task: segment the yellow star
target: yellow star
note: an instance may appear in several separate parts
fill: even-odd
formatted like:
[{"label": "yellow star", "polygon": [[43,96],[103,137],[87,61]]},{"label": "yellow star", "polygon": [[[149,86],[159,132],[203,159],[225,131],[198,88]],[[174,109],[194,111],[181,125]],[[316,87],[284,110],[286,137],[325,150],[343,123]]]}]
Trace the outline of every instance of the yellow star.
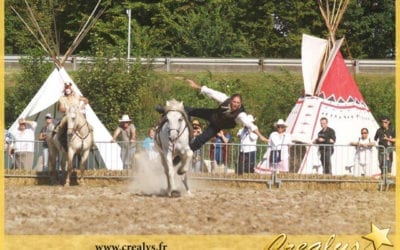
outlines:
[{"label": "yellow star", "polygon": [[389,231],[389,229],[380,229],[373,224],[371,224],[371,228],[372,232],[362,237],[373,242],[374,246],[374,249],[380,249],[378,248],[382,245],[393,246],[392,244],[387,237],[387,235]]}]

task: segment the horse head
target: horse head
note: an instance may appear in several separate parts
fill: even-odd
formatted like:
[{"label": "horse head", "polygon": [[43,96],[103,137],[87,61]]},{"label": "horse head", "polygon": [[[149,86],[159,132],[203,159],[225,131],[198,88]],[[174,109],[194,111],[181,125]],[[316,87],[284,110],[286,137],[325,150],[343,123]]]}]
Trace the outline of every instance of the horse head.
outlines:
[{"label": "horse head", "polygon": [[81,109],[77,106],[72,106],[70,107],[69,107],[66,113],[66,115],[68,119],[68,134],[72,134],[72,133],[80,130],[86,123],[86,119],[84,115],[81,111]]},{"label": "horse head", "polygon": [[178,139],[182,134],[187,125],[187,118],[185,117],[185,113],[184,109],[183,102],[179,102],[174,99],[173,99],[166,102],[166,106],[165,110],[166,114],[166,118],[168,125],[169,140],[173,142],[174,141]]}]

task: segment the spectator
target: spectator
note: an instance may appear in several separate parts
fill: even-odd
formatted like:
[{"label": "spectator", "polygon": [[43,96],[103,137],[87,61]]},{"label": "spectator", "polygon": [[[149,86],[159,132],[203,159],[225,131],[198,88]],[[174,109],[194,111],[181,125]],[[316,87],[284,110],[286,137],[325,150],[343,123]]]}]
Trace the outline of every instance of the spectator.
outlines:
[{"label": "spectator", "polygon": [[150,128],[148,131],[148,135],[142,142],[142,146],[145,150],[147,154],[149,160],[153,160],[157,158],[158,154],[155,150],[154,148],[154,144],[155,128]]},{"label": "spectator", "polygon": [[15,140],[12,134],[7,130],[5,132],[5,143],[4,148],[5,164],[5,168],[13,168],[14,166],[14,155],[13,150],[10,150],[11,146],[11,145]]},{"label": "spectator", "polygon": [[[254,173],[255,162],[256,158],[257,144],[258,135],[252,132],[248,127],[244,126],[238,131],[237,135],[240,139],[240,144],[238,162],[238,166],[237,173],[240,175],[244,173]],[[254,122],[255,120],[251,114],[248,119]]]},{"label": "spectator", "polygon": [[325,116],[320,119],[320,124],[322,128],[319,132],[317,137],[314,141],[315,144],[320,144],[319,148],[320,158],[321,163],[323,168],[323,173],[326,174],[332,174],[331,157],[331,156],[334,152],[334,148],[333,145],[336,141],[336,137],[334,129],[328,127],[328,120]]},{"label": "spectator", "polygon": [[[192,163],[192,171],[195,172],[200,172],[203,170],[201,169],[203,160],[202,157],[202,148],[201,148],[199,149],[198,149],[193,152]],[[202,130],[200,122],[198,120],[194,119],[192,122],[193,132],[192,141],[200,134],[202,133]]]},{"label": "spectator", "polygon": [[390,125],[390,120],[387,116],[381,117],[381,127],[375,132],[374,140],[377,141],[379,146],[378,151],[379,167],[381,171],[381,174],[384,174],[386,168],[387,173],[391,173],[393,160],[393,149],[395,142],[395,131]]},{"label": "spectator", "polygon": [[217,166],[222,166],[226,168],[228,164],[228,156],[229,152],[228,145],[229,142],[231,137],[228,131],[224,132],[223,130],[220,130],[215,137],[214,136],[211,140],[212,143],[210,147],[210,159],[212,162],[212,164],[215,168],[215,164],[219,165]]},{"label": "spectator", "polygon": [[292,142],[290,134],[285,131],[287,126],[283,119],[279,119],[275,124],[276,131],[272,132],[269,137],[269,145],[270,153],[269,157],[270,167],[275,168],[281,172],[289,172],[289,146]]},{"label": "spectator", "polygon": [[115,130],[113,135],[112,142],[118,141],[121,147],[121,158],[123,162],[123,168],[126,169],[130,168],[132,159],[135,153],[136,147],[135,142],[136,144],[136,130],[135,125],[131,124],[131,120],[127,114],[125,114],[121,116],[123,117],[119,120],[119,125],[117,129]]},{"label": "spectator", "polygon": [[367,167],[371,167],[371,165],[373,162],[373,156],[372,154],[373,146],[375,146],[375,142],[369,137],[369,132],[367,128],[362,128],[361,131],[361,136],[359,137],[357,142],[352,142],[351,145],[356,147],[355,164],[354,176],[364,176],[367,174],[366,171]]},{"label": "spectator", "polygon": [[52,116],[49,112],[45,117],[45,126],[43,126],[40,132],[39,137],[39,141],[40,139],[43,143],[42,142],[43,152],[43,171],[47,171],[48,169],[49,150],[48,145],[46,139],[48,133],[54,130],[54,125]]},{"label": "spectator", "polygon": [[19,121],[19,127],[13,135],[15,141],[11,145],[9,149],[9,154],[14,151],[15,164],[15,168],[18,169],[31,170],[33,166],[34,149],[35,137],[35,131],[37,124],[35,121],[30,121],[20,117]]}]

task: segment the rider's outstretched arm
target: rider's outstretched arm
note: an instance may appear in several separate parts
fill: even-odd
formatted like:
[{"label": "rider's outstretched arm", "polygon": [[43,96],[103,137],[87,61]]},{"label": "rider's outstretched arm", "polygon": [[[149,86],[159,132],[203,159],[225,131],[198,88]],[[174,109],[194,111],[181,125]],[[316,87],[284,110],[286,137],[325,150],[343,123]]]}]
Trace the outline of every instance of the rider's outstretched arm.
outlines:
[{"label": "rider's outstretched arm", "polygon": [[226,95],[226,94],[216,90],[210,88],[206,86],[202,86],[193,80],[180,77],[176,77],[176,79],[184,80],[188,82],[191,87],[195,89],[200,91],[200,93],[204,94],[209,97],[215,100],[219,103],[225,102],[224,101],[230,97]]}]

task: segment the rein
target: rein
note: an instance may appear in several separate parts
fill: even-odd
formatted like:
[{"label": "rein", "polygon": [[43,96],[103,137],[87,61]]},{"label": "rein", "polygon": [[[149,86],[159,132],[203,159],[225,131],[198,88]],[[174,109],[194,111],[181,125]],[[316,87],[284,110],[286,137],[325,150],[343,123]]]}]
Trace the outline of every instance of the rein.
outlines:
[{"label": "rein", "polygon": [[169,129],[169,131],[174,130],[178,131],[178,135],[176,139],[173,141],[171,141],[173,148],[175,145],[175,141],[179,139],[182,135],[186,128],[189,132],[189,140],[190,142],[191,134],[190,128],[192,128],[187,124],[190,124],[189,121],[187,114],[184,111],[176,109],[170,108],[166,108],[164,113],[163,116],[164,116],[162,120],[159,123],[159,125],[156,132],[156,143],[160,146],[161,146],[161,142],[160,135],[163,125],[167,122],[167,119],[165,117],[167,113],[171,111],[175,111],[181,113],[184,118],[185,122],[185,124],[184,128],[180,131],[177,129]]},{"label": "rein", "polygon": [[[90,134],[90,132],[89,125],[86,119],[85,120],[85,121],[83,125],[79,126],[78,127],[73,129],[74,135],[76,135],[81,141],[81,147],[82,149],[84,145],[84,141]],[[86,126],[87,128],[88,126],[88,133],[84,136],[83,136],[78,132],[82,131],[80,130]]]}]

